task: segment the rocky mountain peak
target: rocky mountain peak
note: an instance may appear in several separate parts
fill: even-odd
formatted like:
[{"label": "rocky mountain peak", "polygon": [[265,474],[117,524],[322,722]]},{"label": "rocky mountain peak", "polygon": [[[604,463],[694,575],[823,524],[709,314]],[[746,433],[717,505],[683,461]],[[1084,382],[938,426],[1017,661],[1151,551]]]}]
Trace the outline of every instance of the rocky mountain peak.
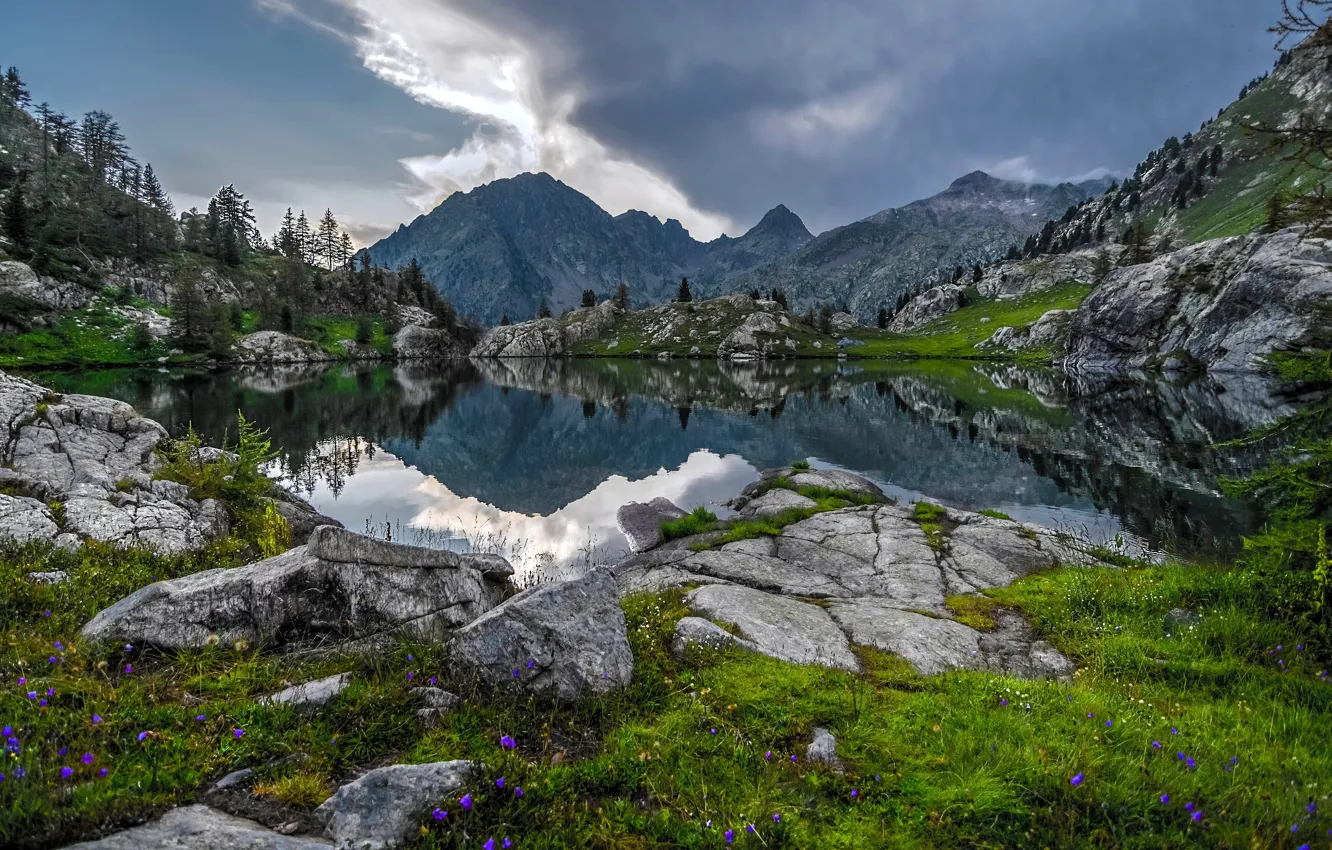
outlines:
[{"label": "rocky mountain peak", "polygon": [[983,171],[976,170],[953,181],[946,191],[951,192],[973,191],[978,192],[991,191],[1000,187],[1006,182]]},{"label": "rocky mountain peak", "polygon": [[743,238],[759,234],[765,234],[793,240],[806,241],[813,238],[801,219],[784,205],[780,204],[767,212],[757,224],[747,232]]}]

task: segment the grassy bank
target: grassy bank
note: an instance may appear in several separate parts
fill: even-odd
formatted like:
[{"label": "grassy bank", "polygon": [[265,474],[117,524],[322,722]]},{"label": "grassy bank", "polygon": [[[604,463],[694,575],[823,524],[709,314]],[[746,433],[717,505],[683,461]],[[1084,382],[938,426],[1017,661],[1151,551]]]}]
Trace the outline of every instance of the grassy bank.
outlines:
[{"label": "grassy bank", "polygon": [[[1260,616],[1245,573],[1179,565],[1118,570],[1069,570],[1036,576],[992,596],[1022,611],[1080,666],[1073,683],[1030,683],[976,671],[921,678],[897,658],[859,649],[867,673],[858,676],[740,654],[701,652],[681,662],[665,648],[676,619],[684,614],[680,591],[625,600],[637,672],[628,692],[562,706],[512,693],[464,690],[464,703],[432,730],[421,731],[406,690],[426,681],[454,688],[438,648],[405,644],[380,657],[294,660],[231,645],[165,655],[138,647],[85,645],[75,631],[92,612],[140,584],[228,561],[224,551],[172,559],[94,549],[77,556],[31,547],[7,549],[0,561],[3,688],[0,715],[11,739],[0,785],[0,841],[21,846],[48,846],[134,821],[191,799],[201,786],[236,768],[259,768],[251,806],[272,820],[299,820],[352,770],[383,762],[475,758],[490,766],[473,788],[470,813],[454,799],[438,801],[447,818],[426,818],[417,847],[472,847],[507,836],[521,847],[724,846],[727,829],[740,847],[1027,846],[1143,847],[1294,846],[1329,834],[1332,690],[1305,635]],[[256,698],[293,682],[352,671],[353,686],[313,718],[256,703]],[[805,764],[804,748],[815,726],[829,727],[837,737],[846,772]],[[56,589],[31,585],[24,571],[67,568],[73,581]],[[1193,627],[1168,625],[1166,613],[1185,606],[1203,615]],[[504,734],[518,741],[513,751],[500,746]]]}]

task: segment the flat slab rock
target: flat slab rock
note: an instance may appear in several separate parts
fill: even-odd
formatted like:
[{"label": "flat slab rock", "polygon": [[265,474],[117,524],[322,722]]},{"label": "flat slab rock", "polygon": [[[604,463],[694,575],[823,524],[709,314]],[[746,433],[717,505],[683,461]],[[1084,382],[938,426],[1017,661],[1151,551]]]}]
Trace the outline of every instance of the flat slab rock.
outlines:
[{"label": "flat slab rock", "polygon": [[232,816],[203,805],[193,805],[170,810],[157,820],[98,840],[71,845],[66,850],[317,850],[328,850],[332,843],[322,839],[305,836],[284,836],[252,821]]},{"label": "flat slab rock", "polygon": [[323,822],[334,847],[340,850],[381,850],[403,844],[416,833],[427,812],[447,795],[461,788],[474,773],[477,765],[465,759],[416,765],[393,765],[376,769],[343,786],[316,809],[315,813]]},{"label": "flat slab rock", "polygon": [[97,640],[117,639],[169,648],[202,647],[215,640],[228,643],[244,640],[253,646],[298,647],[322,644],[349,645],[407,634],[423,639],[439,639],[500,603],[512,568],[497,556],[472,556],[377,541],[334,526],[317,527],[307,544],[278,556],[231,570],[216,569],[146,586],[95,615],[81,630],[84,637]]},{"label": "flat slab rock", "polygon": [[[658,591],[689,584],[703,584],[685,597],[697,617],[737,625],[740,637],[682,621],[675,639],[681,651],[690,643],[737,645],[789,661],[854,670],[859,668],[850,644],[870,646],[899,655],[924,675],[951,669],[985,669],[1032,677],[1066,677],[1073,665],[1045,641],[1037,639],[1019,616],[1001,612],[995,630],[983,633],[953,620],[944,602],[949,596],[1004,586],[1033,572],[1057,566],[1087,566],[1095,561],[1051,532],[973,513],[945,509],[943,542],[934,547],[910,507],[885,504],[829,511],[785,527],[781,535],[731,543],[714,550],[690,551],[687,541],[638,555],[615,568],[618,581],[627,592]],[[741,510],[765,494],[756,494]]]},{"label": "flat slab rock", "polygon": [[285,705],[308,710],[324,705],[344,690],[350,683],[351,673],[343,673],[313,681],[291,686],[259,700],[261,705]]}]

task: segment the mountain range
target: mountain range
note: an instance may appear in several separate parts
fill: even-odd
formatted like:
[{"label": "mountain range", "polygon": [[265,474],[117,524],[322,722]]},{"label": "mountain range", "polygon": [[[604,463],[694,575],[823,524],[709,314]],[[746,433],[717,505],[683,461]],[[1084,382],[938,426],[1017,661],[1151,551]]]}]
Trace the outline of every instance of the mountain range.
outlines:
[{"label": "mountain range", "polygon": [[489,322],[532,317],[544,298],[554,311],[576,306],[586,288],[606,299],[624,282],[635,305],[658,303],[676,295],[680,277],[689,277],[695,294],[705,296],[781,286],[795,310],[824,303],[847,304],[864,318],[895,302],[899,294],[942,269],[988,261],[1037,230],[1041,224],[1104,190],[1110,181],[1036,186],[1002,180],[978,171],[957,180],[943,193],[813,236],[798,216],[781,204],[768,212],[755,226],[738,238],[723,236],[709,242],[696,241],[674,218],[665,222],[635,209],[613,217],[585,195],[544,173],[526,173],[458,193],[368,249],[375,265],[396,268],[416,259],[426,276],[463,314]]}]

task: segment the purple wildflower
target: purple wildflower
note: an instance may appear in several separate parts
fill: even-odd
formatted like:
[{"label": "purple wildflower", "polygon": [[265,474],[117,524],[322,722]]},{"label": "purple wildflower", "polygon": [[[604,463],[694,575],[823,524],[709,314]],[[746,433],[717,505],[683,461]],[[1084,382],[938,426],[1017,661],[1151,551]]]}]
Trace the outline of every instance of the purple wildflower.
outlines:
[{"label": "purple wildflower", "polygon": [[68,747],[62,747],[58,749],[57,754],[58,756],[63,757],[68,753]]},{"label": "purple wildflower", "polygon": [[517,679],[520,675],[520,671],[516,667],[513,671],[513,677]]},{"label": "purple wildflower", "polygon": [[433,686],[437,683],[437,677],[432,675],[429,679],[429,683],[432,687]]},{"label": "purple wildflower", "polygon": [[520,798],[524,797],[524,792],[521,786],[517,786],[514,790],[515,797]]},{"label": "purple wildflower", "polygon": [[1191,757],[1186,759],[1186,764],[1188,768],[1192,769],[1196,769],[1196,764],[1195,760]]},{"label": "purple wildflower", "polygon": [[96,757],[91,753],[84,753],[81,759],[83,764],[88,765],[92,764]]},{"label": "purple wildflower", "polygon": [[486,842],[483,845],[483,850],[495,850],[495,843],[493,838],[488,838]]},{"label": "purple wildflower", "polygon": [[195,717],[196,722],[201,722],[206,720],[207,714],[200,714]]},{"label": "purple wildflower", "polygon": [[504,837],[501,847],[506,848],[510,848],[513,846],[512,843],[508,837]]},{"label": "purple wildflower", "polygon": [[1184,760],[1187,756],[1181,751],[1177,751],[1177,760]]},{"label": "purple wildflower", "polygon": [[1299,825],[1297,824],[1293,824],[1290,830],[1291,833],[1296,833],[1299,829]]},{"label": "purple wildflower", "polygon": [[414,660],[413,656],[410,652],[407,656],[407,660],[410,662]]},{"label": "purple wildflower", "polygon": [[91,719],[92,724],[98,724],[102,722],[101,716],[97,714],[94,714]]},{"label": "purple wildflower", "polygon": [[511,736],[505,735],[500,738],[501,747],[506,748],[516,748],[516,742]]},{"label": "purple wildflower", "polygon": [[407,679],[409,682],[413,680],[414,676],[413,672],[409,671],[407,674]]},{"label": "purple wildflower", "polygon": [[1316,813],[1317,808],[1315,803],[1310,802],[1306,807],[1306,811],[1311,814]]},{"label": "purple wildflower", "polygon": [[1184,807],[1186,811],[1193,811],[1195,805],[1191,802],[1187,802]]},{"label": "purple wildflower", "polygon": [[1200,822],[1203,814],[1201,810],[1197,810],[1192,813],[1191,818],[1195,823]]},{"label": "purple wildflower", "polygon": [[61,775],[62,779],[68,779],[72,776],[74,772],[72,768],[66,767],[61,767]]},{"label": "purple wildflower", "polygon": [[1170,800],[1170,795],[1167,793],[1161,795],[1159,799],[1162,804],[1168,804]]},{"label": "purple wildflower", "polygon": [[459,801],[462,808],[466,811],[471,811],[473,803],[470,793],[464,795]]},{"label": "purple wildflower", "polygon": [[124,651],[128,653],[129,652],[133,651],[133,645],[127,643],[124,648]]},{"label": "purple wildflower", "polygon": [[48,707],[48,699],[42,698],[39,702],[39,706],[43,708]]},{"label": "purple wildflower", "polygon": [[19,778],[20,779],[26,777],[26,770],[21,766],[15,768],[14,773],[15,778]]},{"label": "purple wildflower", "polygon": [[100,778],[106,778],[108,774],[108,768],[101,768],[96,775]]},{"label": "purple wildflower", "polygon": [[774,823],[781,823],[781,817],[779,813],[774,813],[772,817]]},{"label": "purple wildflower", "polygon": [[793,763],[797,762],[798,758],[796,754],[792,754],[790,758]]},{"label": "purple wildflower", "polygon": [[1088,712],[1087,715],[1088,719],[1093,719],[1094,717],[1094,713],[1092,712]]},{"label": "purple wildflower", "polygon": [[239,739],[245,735],[245,729],[237,727],[233,730],[233,734],[234,738]]},{"label": "purple wildflower", "polygon": [[446,811],[440,808],[435,808],[432,813],[433,818],[438,821],[446,819],[447,815]]},{"label": "purple wildflower", "polygon": [[123,671],[127,674],[133,674],[134,669],[132,664],[126,664]]},{"label": "purple wildflower", "polygon": [[30,691],[26,694],[26,698],[30,700],[36,699],[37,695],[35,691]]},{"label": "purple wildflower", "polygon": [[145,740],[148,734],[148,731],[142,731],[137,735],[137,739],[140,743]]},{"label": "purple wildflower", "polygon": [[3,736],[8,737],[13,735],[13,731],[12,726],[6,724],[0,732]]},{"label": "purple wildflower", "polygon": [[1001,699],[1001,705],[1002,707],[1006,707],[1008,703],[1007,702],[1006,698],[1002,698],[1004,699]]},{"label": "purple wildflower", "polygon": [[527,663],[527,665],[526,665],[528,669],[533,669],[535,664],[535,663],[534,659],[530,659]]},{"label": "purple wildflower", "polygon": [[47,661],[51,664],[55,664],[59,662],[56,656],[49,656]]},{"label": "purple wildflower", "polygon": [[26,685],[27,681],[26,677],[19,677],[17,680],[17,684],[20,686]]},{"label": "purple wildflower", "polygon": [[1084,773],[1078,773],[1070,779],[1070,783],[1074,786],[1080,786],[1084,779]]},{"label": "purple wildflower", "polygon": [[724,834],[725,841],[727,845],[732,844],[734,839],[734,834],[733,830],[728,829]]},{"label": "purple wildflower", "polygon": [[1176,727],[1171,727],[1171,734],[1174,735],[1179,735],[1178,731]]},{"label": "purple wildflower", "polygon": [[710,734],[712,735],[716,735],[717,731],[715,727],[710,729]]},{"label": "purple wildflower", "polygon": [[773,754],[770,750],[765,753],[764,758],[769,761],[773,758]]},{"label": "purple wildflower", "polygon": [[859,794],[858,789],[852,789],[850,796],[854,799],[858,798]]},{"label": "purple wildflower", "polygon": [[496,787],[499,789],[504,789],[505,781],[504,777],[501,777],[496,780]]}]

